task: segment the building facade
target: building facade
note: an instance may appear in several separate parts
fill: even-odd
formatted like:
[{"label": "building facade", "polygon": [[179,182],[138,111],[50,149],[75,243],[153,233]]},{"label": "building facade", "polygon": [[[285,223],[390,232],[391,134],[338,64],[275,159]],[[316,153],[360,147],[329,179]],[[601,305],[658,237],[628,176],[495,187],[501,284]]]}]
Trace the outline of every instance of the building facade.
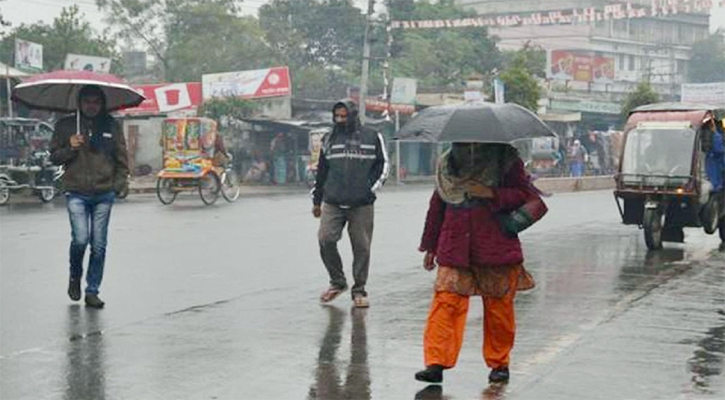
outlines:
[{"label": "building facade", "polygon": [[[500,50],[517,50],[526,44],[542,46],[549,54],[547,85],[550,109],[568,107],[562,110],[589,113],[596,112],[614,115],[624,96],[635,88],[639,82],[649,81],[662,98],[674,100],[679,98],[680,84],[686,82],[687,66],[694,43],[708,37],[710,3],[702,1],[687,0],[631,0],[627,2],[615,2],[611,0],[547,0],[510,2],[499,0],[458,0],[461,6],[474,10],[480,15],[520,15],[524,17],[537,13],[545,14],[561,12],[567,14],[574,12],[584,13],[597,11],[600,16],[587,22],[557,25],[530,24],[522,26],[490,27],[490,34],[498,37]],[[576,77],[554,73],[560,66],[551,64],[559,60],[551,55],[570,51],[574,56],[607,61],[612,70],[606,79],[599,79],[593,74]],[[637,9],[643,12],[633,18],[628,18],[628,11]],[[618,4],[622,13],[618,14],[611,9]]]}]

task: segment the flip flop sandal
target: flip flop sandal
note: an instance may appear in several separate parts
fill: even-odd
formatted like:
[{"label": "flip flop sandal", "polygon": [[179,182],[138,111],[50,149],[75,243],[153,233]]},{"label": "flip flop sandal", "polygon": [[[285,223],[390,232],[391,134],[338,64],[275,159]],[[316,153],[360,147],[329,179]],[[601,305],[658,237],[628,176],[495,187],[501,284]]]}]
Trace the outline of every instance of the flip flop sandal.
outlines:
[{"label": "flip flop sandal", "polygon": [[320,301],[324,303],[327,303],[332,301],[337,298],[340,294],[344,293],[347,289],[348,288],[338,288],[330,287],[325,292],[324,291],[320,297]]}]

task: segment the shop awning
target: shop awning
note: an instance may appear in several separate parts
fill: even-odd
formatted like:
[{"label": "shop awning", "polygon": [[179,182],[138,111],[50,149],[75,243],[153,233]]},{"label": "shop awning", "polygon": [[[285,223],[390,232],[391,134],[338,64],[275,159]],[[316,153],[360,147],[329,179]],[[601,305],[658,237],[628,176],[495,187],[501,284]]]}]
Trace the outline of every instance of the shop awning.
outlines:
[{"label": "shop awning", "polygon": [[31,76],[32,75],[14,68],[4,63],[0,62],[0,77],[4,79],[5,78],[12,78],[19,79]]}]

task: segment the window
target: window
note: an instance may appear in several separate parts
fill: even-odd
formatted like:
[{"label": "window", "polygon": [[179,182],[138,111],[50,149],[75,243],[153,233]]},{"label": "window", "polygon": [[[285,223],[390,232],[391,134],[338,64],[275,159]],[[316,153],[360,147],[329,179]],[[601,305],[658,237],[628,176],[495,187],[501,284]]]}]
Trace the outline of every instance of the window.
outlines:
[{"label": "window", "polygon": [[621,20],[617,20],[613,21],[613,36],[622,38],[626,38],[630,37],[628,35],[627,24],[625,21]]},{"label": "window", "polygon": [[628,70],[632,71],[635,70],[635,59],[633,55],[629,55],[628,58]]},{"label": "window", "polygon": [[685,72],[686,64],[685,60],[677,60],[676,65],[676,72],[680,74],[684,74]]},{"label": "window", "polygon": [[620,54],[618,57],[618,64],[619,62],[618,68],[621,72],[622,71],[625,69],[625,55]]}]

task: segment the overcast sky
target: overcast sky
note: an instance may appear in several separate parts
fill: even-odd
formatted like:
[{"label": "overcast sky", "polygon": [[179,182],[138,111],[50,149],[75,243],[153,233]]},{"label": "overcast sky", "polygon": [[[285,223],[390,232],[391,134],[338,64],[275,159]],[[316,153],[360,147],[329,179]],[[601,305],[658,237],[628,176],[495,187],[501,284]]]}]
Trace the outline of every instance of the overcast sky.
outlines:
[{"label": "overcast sky", "polygon": [[[59,15],[62,8],[75,4],[77,4],[82,12],[85,13],[87,18],[97,30],[101,30],[105,27],[102,20],[103,15],[97,10],[94,0],[5,0],[0,3],[0,9],[4,18],[8,20],[14,25],[18,25],[22,23],[31,23],[39,21],[50,22]],[[267,2],[267,0],[244,0],[242,4],[242,11],[246,14],[256,14],[259,7]],[[725,27],[725,8],[714,10],[711,16],[711,27],[713,31],[719,26]],[[366,0],[355,0],[356,5],[361,8],[366,7]]]}]

